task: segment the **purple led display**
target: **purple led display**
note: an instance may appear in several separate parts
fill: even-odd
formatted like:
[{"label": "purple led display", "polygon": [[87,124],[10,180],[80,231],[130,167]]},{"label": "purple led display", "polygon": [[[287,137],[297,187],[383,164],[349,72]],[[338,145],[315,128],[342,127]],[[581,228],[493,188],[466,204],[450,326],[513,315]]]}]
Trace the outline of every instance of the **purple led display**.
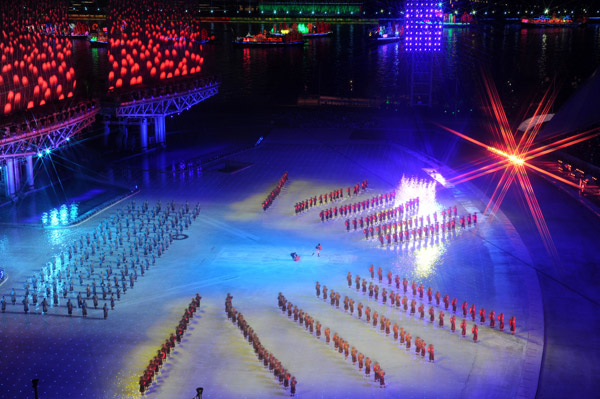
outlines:
[{"label": "purple led display", "polygon": [[432,52],[441,50],[441,43],[443,16],[442,3],[438,1],[407,1],[405,12],[405,50],[411,52]]}]

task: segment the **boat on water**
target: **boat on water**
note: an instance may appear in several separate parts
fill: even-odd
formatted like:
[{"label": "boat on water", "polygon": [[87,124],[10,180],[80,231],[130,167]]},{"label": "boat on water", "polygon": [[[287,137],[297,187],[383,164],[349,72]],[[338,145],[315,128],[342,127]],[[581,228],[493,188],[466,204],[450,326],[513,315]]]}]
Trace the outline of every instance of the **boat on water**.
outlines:
[{"label": "boat on water", "polygon": [[522,18],[520,23],[524,26],[547,27],[576,27],[582,25],[583,22],[578,22],[573,20],[571,16],[566,16],[558,18],[555,13],[551,18],[546,15],[542,15],[537,18]]},{"label": "boat on water", "polygon": [[306,42],[301,33],[292,31],[282,36],[271,35],[265,32],[256,35],[252,35],[249,33],[245,36],[236,38],[233,42],[234,45],[242,47],[273,47],[296,46],[302,46]]},{"label": "boat on water", "polygon": [[89,35],[90,31],[87,25],[83,23],[79,22],[75,23],[77,24],[70,24],[69,27],[69,37],[73,39],[87,39],[88,35]]},{"label": "boat on water", "polygon": [[447,28],[460,27],[469,27],[477,24],[472,14],[465,12],[460,17],[456,14],[452,13],[444,14],[443,27]]},{"label": "boat on water", "polygon": [[290,32],[296,31],[302,34],[304,38],[318,38],[330,36],[334,33],[333,32],[329,23],[321,22],[304,24],[303,22],[299,24],[295,23],[289,28],[285,22],[278,25],[273,25],[273,27],[270,31],[269,34],[273,36],[284,36]]},{"label": "boat on water", "polygon": [[87,39],[92,47],[103,47],[108,46],[109,42],[108,37],[104,32],[97,31],[90,33],[87,37]]},{"label": "boat on water", "polygon": [[382,45],[390,43],[398,42],[403,39],[404,27],[398,23],[394,24],[390,23],[387,25],[381,25],[376,28],[369,31],[368,34],[368,39],[371,44],[378,45]]}]

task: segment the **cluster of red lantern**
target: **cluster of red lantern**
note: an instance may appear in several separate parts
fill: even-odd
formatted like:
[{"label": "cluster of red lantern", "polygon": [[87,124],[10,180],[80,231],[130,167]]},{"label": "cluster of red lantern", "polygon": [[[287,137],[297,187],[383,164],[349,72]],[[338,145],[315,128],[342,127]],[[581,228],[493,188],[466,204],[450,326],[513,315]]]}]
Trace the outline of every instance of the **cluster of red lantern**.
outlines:
[{"label": "cluster of red lantern", "polygon": [[0,2],[0,30],[7,32],[33,32],[47,34],[51,34],[68,35],[70,27],[67,21],[68,0],[9,0]]},{"label": "cluster of red lantern", "polygon": [[[110,36],[108,56],[111,68],[108,74],[109,90],[199,73],[204,60],[199,53],[203,47],[197,43],[208,36],[191,18],[179,17],[177,7],[166,2],[142,1],[133,8],[129,1],[113,0],[110,4],[108,32]],[[165,19],[165,15],[170,17],[170,21]]]},{"label": "cluster of red lantern", "polygon": [[[72,97],[76,86],[75,71],[71,65],[72,45],[69,39],[56,35],[57,27],[62,26],[62,21],[57,21],[53,24],[48,23],[49,15],[62,15],[62,11],[55,11],[41,17],[42,23],[34,21],[28,18],[22,18],[22,13],[15,11],[13,16],[3,13],[3,18],[9,18],[2,21],[2,29],[0,33],[0,112],[5,115],[21,110],[43,105],[49,102]],[[15,2],[26,8],[29,1]]]}]

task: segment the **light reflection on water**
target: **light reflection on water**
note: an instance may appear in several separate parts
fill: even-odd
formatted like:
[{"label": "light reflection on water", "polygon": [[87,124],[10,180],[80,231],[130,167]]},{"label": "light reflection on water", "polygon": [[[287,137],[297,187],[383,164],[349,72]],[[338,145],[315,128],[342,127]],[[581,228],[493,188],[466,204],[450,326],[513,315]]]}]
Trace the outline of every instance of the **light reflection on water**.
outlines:
[{"label": "light reflection on water", "polygon": [[59,246],[64,247],[68,240],[72,242],[72,236],[70,240],[69,239],[71,230],[67,229],[51,229],[47,231],[48,239],[49,243],[53,246]]},{"label": "light reflection on water", "polygon": [[421,248],[413,252],[414,258],[414,263],[415,267],[414,271],[417,277],[422,279],[430,276],[441,262],[442,255],[446,250],[446,245],[443,243]]},{"label": "light reflection on water", "polygon": [[[411,178],[403,176],[396,191],[396,196],[395,207],[412,199],[419,197],[419,208],[416,216],[421,216],[426,217],[442,210],[442,206],[437,202],[436,195],[436,189],[437,183],[435,180]],[[408,265],[414,265],[414,272],[418,278],[425,278],[431,275],[435,269],[441,262],[441,256],[446,250],[446,241],[442,241],[433,243],[428,239],[424,239],[414,250],[409,253]]]}]

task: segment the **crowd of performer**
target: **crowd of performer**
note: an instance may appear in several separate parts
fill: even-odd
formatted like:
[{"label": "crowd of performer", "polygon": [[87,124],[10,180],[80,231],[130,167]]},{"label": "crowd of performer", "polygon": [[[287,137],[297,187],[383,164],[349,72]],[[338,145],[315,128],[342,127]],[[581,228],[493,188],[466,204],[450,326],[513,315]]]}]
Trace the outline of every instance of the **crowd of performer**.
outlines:
[{"label": "crowd of performer", "polygon": [[[455,233],[457,229],[457,222],[456,217],[451,216],[451,212],[442,216],[439,221],[437,212],[430,215],[423,216],[385,223],[381,223],[391,219],[395,219],[399,216],[394,215],[394,212],[379,212],[381,213],[371,215],[365,218],[346,220],[345,225],[346,231],[357,230],[360,226],[366,240],[377,238],[381,246],[395,244],[418,240],[432,238],[439,235],[443,236],[447,234]],[[460,229],[471,227],[477,225],[477,213],[461,216],[458,223]]]},{"label": "crowd of performer", "polygon": [[[402,307],[405,312],[410,311],[410,315],[418,314],[422,320],[425,316],[425,300],[423,296],[427,296],[429,321],[433,323],[436,318],[433,303],[440,309],[437,317],[439,326],[443,328],[445,324],[445,314],[441,307],[442,302],[447,313],[452,306],[452,314],[449,319],[451,332],[456,330],[456,315],[458,307],[458,300],[454,297],[451,301],[448,293],[443,295],[438,291],[434,292],[430,286],[425,290],[423,284],[418,284],[414,280],[410,284],[411,298],[410,303],[406,295],[409,295],[409,281],[405,278],[401,279],[399,275],[394,276],[390,270],[386,276],[388,286],[395,286],[397,291],[391,290],[389,291],[372,282],[367,283],[367,280],[358,275],[354,276],[354,283],[356,290],[378,301],[380,295],[382,303],[386,305],[389,297],[390,306]],[[496,322],[500,331],[504,331],[505,325],[505,317],[503,312],[498,314],[493,310],[487,311],[482,307],[477,312],[475,304],[468,305],[468,301],[463,301],[461,308],[464,320],[460,324],[462,336],[466,336],[467,328],[466,320],[469,315],[473,322],[479,321],[479,325],[484,326],[489,322],[489,328],[496,328]],[[511,316],[509,323],[510,332],[514,335],[516,331],[516,316]],[[479,326],[475,323],[471,330],[475,343],[478,339]],[[379,282],[383,283],[383,271],[380,266],[376,271]],[[349,288],[353,285],[353,276],[349,271],[346,277]],[[369,268],[371,279],[375,280],[375,268],[372,264]],[[400,292],[404,292],[401,299]]]},{"label": "crowd of performer", "polygon": [[[372,198],[362,201],[337,207],[338,206],[323,210],[319,213],[319,217],[323,223],[338,217],[344,217],[350,214],[358,214],[366,210],[388,205],[395,202],[395,193],[391,192],[374,196]],[[410,200],[412,209],[418,208],[418,199]],[[408,202],[400,207],[403,209],[408,206]],[[413,200],[417,203],[412,204]]]},{"label": "crowd of performer", "polygon": [[[392,324],[392,320],[377,312],[372,310],[367,305],[366,309],[360,301],[356,306],[357,312],[357,317],[376,328],[379,326],[379,330],[387,336],[393,337],[394,341],[399,341],[400,345],[405,347],[408,352],[411,348],[412,335],[396,322]],[[434,362],[434,347],[431,343],[427,349],[425,341],[416,336],[415,341],[415,349],[417,357],[420,353],[424,359],[426,350],[429,354],[429,361]],[[329,295],[330,305],[340,309],[340,292],[336,292],[332,289],[328,291],[327,287],[323,286],[322,292],[324,301],[326,301]],[[348,312],[354,316],[355,301],[348,296],[344,296],[343,305],[344,312]],[[317,281],[315,286],[317,298],[321,296],[321,286]],[[362,318],[363,312],[364,308],[365,319]]]},{"label": "crowd of performer", "polygon": [[140,391],[143,395],[145,393],[154,381],[155,377],[160,371],[167,358],[171,353],[177,344],[181,343],[182,338],[187,328],[197,309],[199,308],[202,297],[197,292],[195,296],[191,301],[187,308],[186,307],[183,315],[174,333],[170,334],[156,354],[150,361],[139,381]]},{"label": "crowd of performer", "polygon": [[281,178],[277,185],[268,196],[262,204],[263,211],[266,211],[272,204],[279,194],[280,194],[281,190],[287,181],[288,179],[288,172],[285,172],[283,176]]},{"label": "crowd of performer", "polygon": [[[366,216],[352,219],[352,224],[355,231],[359,225],[361,228],[370,226],[374,226],[387,220],[396,219],[403,219],[410,220],[410,217],[417,214],[419,209],[419,198],[415,198],[405,202],[405,203],[395,207],[372,213]],[[345,224],[347,231],[350,231],[351,219],[346,219]],[[334,210],[334,214],[329,216],[329,218],[337,217],[337,210]],[[327,215],[320,215],[323,221]],[[375,206],[371,205],[371,209],[378,205],[376,200]],[[367,202],[367,208],[362,209],[369,209],[369,206]],[[385,201],[380,203],[385,204]]]},{"label": "crowd of performer", "polygon": [[338,351],[340,355],[344,355],[345,359],[351,358],[352,363],[358,366],[358,369],[361,374],[364,366],[366,378],[370,378],[371,372],[371,366],[373,363],[374,380],[381,388],[385,387],[385,373],[378,363],[373,361],[368,357],[366,357],[347,341],[334,332],[333,337],[331,335],[331,329],[327,327],[323,327],[321,323],[287,300],[283,294],[279,292],[278,299],[278,305],[280,309],[301,326],[304,326],[305,330],[316,336],[320,340],[322,333],[325,337],[325,343],[329,345],[333,340],[334,349]]},{"label": "crowd of performer", "polygon": [[321,194],[318,196],[310,197],[295,204],[295,213],[299,214],[312,208],[344,199],[346,197],[357,196],[368,189],[368,182],[366,179],[352,186],[347,187],[345,190],[341,188],[327,193]]},{"label": "crowd of performer", "polygon": [[259,361],[263,363],[264,367],[271,371],[276,379],[285,389],[290,388],[291,397],[295,395],[296,391],[297,380],[287,369],[283,367],[280,361],[262,345],[257,335],[245,319],[242,313],[236,310],[232,303],[233,298],[228,292],[225,302],[225,311],[229,319],[240,329],[244,336],[253,347],[254,351],[257,356]]},{"label": "crowd of performer", "polygon": [[[105,319],[108,315],[109,305],[111,310],[115,308],[115,304],[128,289],[133,289],[139,278],[144,276],[170,246],[175,238],[189,228],[200,212],[199,204],[192,209],[187,203],[177,208],[173,201],[165,206],[159,201],[151,208],[147,202],[139,206],[133,200],[125,208],[106,218],[91,232],[83,235],[31,277],[26,279],[23,285],[22,294],[13,288],[10,293],[10,301],[12,305],[22,304],[24,313],[30,313],[30,306],[40,307],[42,315],[48,313],[50,308],[58,308],[64,306],[68,315],[72,315],[75,304],[81,312],[81,316],[87,317],[90,310],[101,310]],[[7,306],[7,302],[4,296],[0,300],[0,309],[5,313]]]},{"label": "crowd of performer", "polygon": [[319,216],[322,222],[334,219],[334,218],[346,216],[350,214],[357,214],[369,209],[373,209],[379,206],[384,206],[390,203],[394,203],[396,195],[395,191],[393,191],[388,193],[377,195],[365,200],[342,206],[330,208],[319,213]]}]

